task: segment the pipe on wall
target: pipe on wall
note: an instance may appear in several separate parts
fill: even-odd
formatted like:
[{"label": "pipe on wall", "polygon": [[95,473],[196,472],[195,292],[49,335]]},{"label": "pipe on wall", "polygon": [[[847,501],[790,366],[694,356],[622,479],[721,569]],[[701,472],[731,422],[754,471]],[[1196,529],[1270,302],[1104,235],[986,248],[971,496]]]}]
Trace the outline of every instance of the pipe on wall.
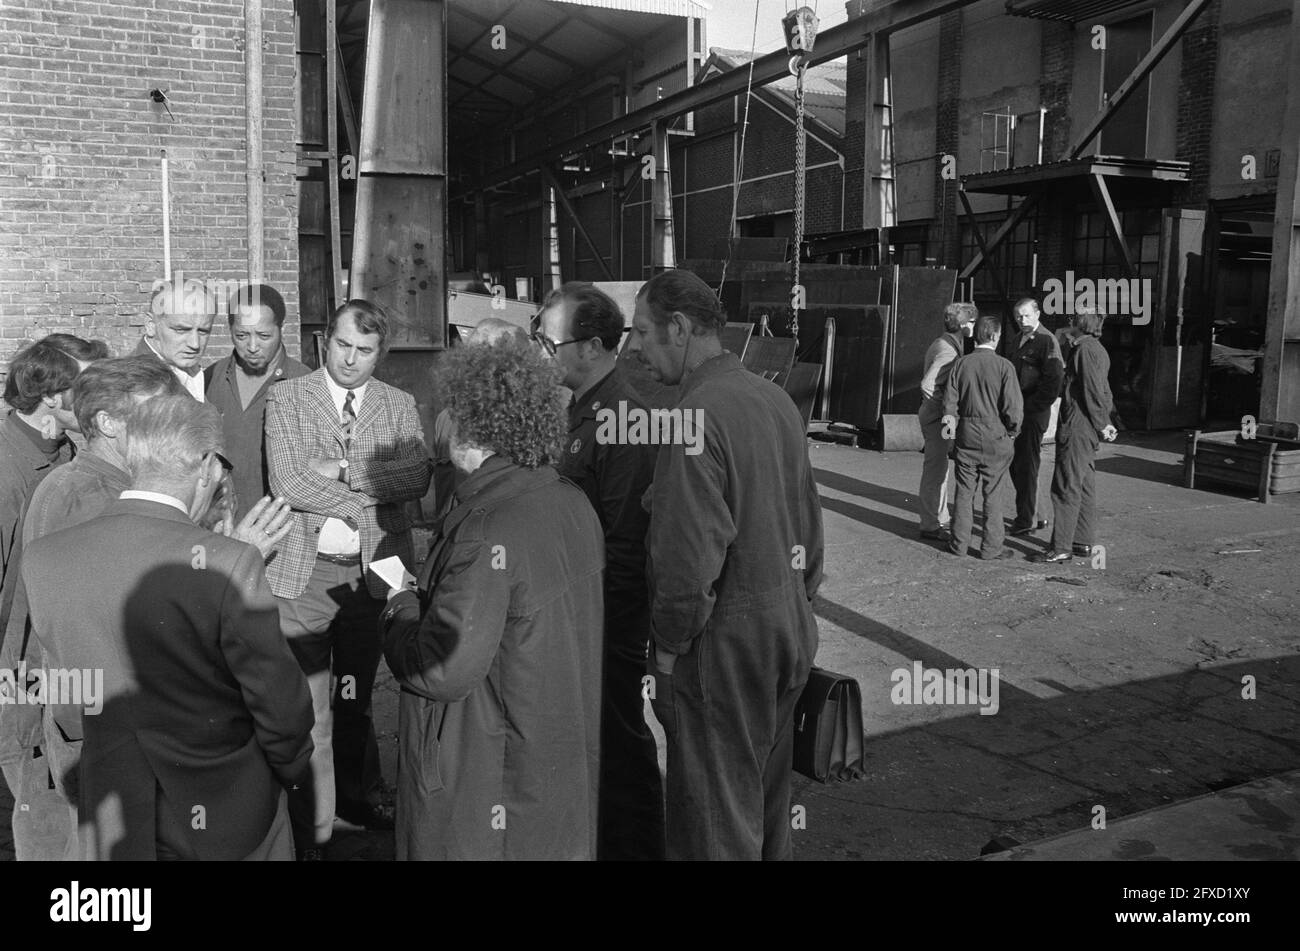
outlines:
[{"label": "pipe on wall", "polygon": [[262,112],[263,94],[262,87],[263,71],[262,0],[245,0],[246,142],[247,233],[248,277],[250,281],[260,281],[264,278],[263,163]]}]

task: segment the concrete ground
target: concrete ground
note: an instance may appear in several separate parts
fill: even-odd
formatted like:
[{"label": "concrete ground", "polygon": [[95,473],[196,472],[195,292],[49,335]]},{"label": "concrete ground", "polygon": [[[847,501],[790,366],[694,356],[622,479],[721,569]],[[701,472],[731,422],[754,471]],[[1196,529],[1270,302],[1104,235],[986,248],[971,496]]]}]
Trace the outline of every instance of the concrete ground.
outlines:
[{"label": "concrete ground", "polygon": [[[804,825],[794,833],[798,859],[972,859],[995,835],[1029,843],[1157,807],[1300,768],[1300,495],[1278,497],[1265,506],[1234,493],[1181,488],[1181,433],[1122,434],[1118,444],[1102,446],[1098,463],[1105,567],[1088,560],[1053,566],[959,558],[917,537],[915,499],[920,453],[882,453],[809,442],[826,516],[826,578],[815,605],[821,637],[818,665],[856,678],[862,686],[869,775],[857,783],[820,785],[796,776],[793,799]],[[924,668],[998,668],[999,706],[996,715],[981,715],[975,705],[904,705],[892,703],[893,674],[919,661]],[[395,779],[396,686],[385,670],[375,693],[385,777]],[[1224,822],[1197,822],[1193,803],[1181,814],[1182,854],[1225,854]],[[391,859],[391,835],[340,832],[331,853],[334,859]],[[1042,541],[1009,540],[1021,556],[1045,547]],[[1245,858],[1279,855],[1255,841]],[[0,856],[13,857],[7,828],[0,831]],[[0,789],[0,816],[12,808]]]}]

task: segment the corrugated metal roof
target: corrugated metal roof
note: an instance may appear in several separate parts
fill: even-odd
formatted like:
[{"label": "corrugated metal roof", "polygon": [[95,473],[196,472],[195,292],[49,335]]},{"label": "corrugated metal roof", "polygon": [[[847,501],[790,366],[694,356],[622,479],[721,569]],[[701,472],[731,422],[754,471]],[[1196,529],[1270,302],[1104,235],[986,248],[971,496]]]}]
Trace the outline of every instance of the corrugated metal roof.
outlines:
[{"label": "corrugated metal roof", "polygon": [[[805,78],[805,102],[810,114],[837,135],[844,135],[846,114],[847,64],[845,60],[835,60],[808,68]],[[716,65],[732,68],[745,68],[750,59],[749,52],[715,47],[710,49],[711,59]],[[785,76],[761,88],[783,100],[793,109],[797,81],[794,76]]]},{"label": "corrugated metal roof", "polygon": [[705,16],[712,8],[710,4],[701,0],[553,0],[559,3],[568,3],[581,6],[681,17],[693,16],[698,17]]},{"label": "corrugated metal roof", "polygon": [[1007,0],[1006,7],[1007,13],[1014,16],[1059,20],[1073,23],[1083,19],[1107,16],[1126,7],[1139,5],[1145,0]]}]

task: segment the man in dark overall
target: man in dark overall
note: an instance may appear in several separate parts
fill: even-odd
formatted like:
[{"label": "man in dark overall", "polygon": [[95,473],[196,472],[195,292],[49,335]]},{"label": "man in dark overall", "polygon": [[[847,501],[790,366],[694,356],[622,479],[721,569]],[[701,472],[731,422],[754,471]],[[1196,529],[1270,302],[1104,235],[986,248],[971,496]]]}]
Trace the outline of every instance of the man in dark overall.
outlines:
[{"label": "man in dark overall", "polygon": [[1050,424],[1052,405],[1060,392],[1064,369],[1059,346],[1054,335],[1041,324],[1039,304],[1028,296],[1017,303],[1015,309],[1020,332],[1010,340],[1003,355],[1011,361],[1015,369],[1024,404],[1024,417],[1021,430],[1015,439],[1010,473],[1016,499],[1016,512],[1010,535],[1021,536],[1046,527],[1046,522],[1037,518],[1038,485],[1043,437]]},{"label": "man in dark overall", "polygon": [[598,427],[598,419],[622,412],[646,409],[616,362],[625,319],[613,299],[591,285],[571,281],[551,293],[540,312],[536,339],[564,370],[563,382],[574,394],[568,413],[569,429],[559,472],[583,489],[601,521],[606,550],[604,646],[598,857],[603,860],[661,860],[664,856],[664,808],[655,741],[645,721],[642,681],[645,672],[650,623],[645,564],[645,544],[649,518],[640,502],[654,475],[655,447],[599,438],[612,427]]},{"label": "man in dark overall", "polygon": [[1035,559],[1049,564],[1068,561],[1074,556],[1088,557],[1091,553],[1096,533],[1095,478],[1095,456],[1101,440],[1113,441],[1117,433],[1110,420],[1113,409],[1113,400],[1108,381],[1110,361],[1100,339],[1105,316],[1090,309],[1082,309],[1073,316],[1073,342],[1066,364],[1062,402],[1056,437],[1056,461],[1051,490],[1054,514],[1050,548]]},{"label": "man in dark overall", "polygon": [[677,414],[678,432],[660,443],[650,498],[649,564],[652,636],[653,708],[667,735],[667,854],[672,859],[790,859],[790,802],[794,710],[816,653],[818,634],[811,603],[822,578],[823,540],[821,509],[808,454],[803,420],[787,392],[743,368],[737,356],[724,350],[719,335],[725,319],[715,293],[698,277],[684,270],[669,270],[650,279],[639,292],[628,349],[646,364],[654,380],[681,388],[678,406],[658,413]]},{"label": "man in dark overall", "polygon": [[980,557],[986,560],[1012,558],[1015,553],[1003,547],[1004,537],[1002,506],[1006,474],[1013,456],[1013,440],[1022,423],[1023,401],[1013,365],[995,352],[1000,335],[1000,323],[997,317],[983,316],[976,322],[974,351],[956,360],[947,382],[944,402],[945,422],[954,433],[956,493],[949,550],[960,557],[967,553],[973,526],[973,504],[977,483],[983,482],[984,529]]}]

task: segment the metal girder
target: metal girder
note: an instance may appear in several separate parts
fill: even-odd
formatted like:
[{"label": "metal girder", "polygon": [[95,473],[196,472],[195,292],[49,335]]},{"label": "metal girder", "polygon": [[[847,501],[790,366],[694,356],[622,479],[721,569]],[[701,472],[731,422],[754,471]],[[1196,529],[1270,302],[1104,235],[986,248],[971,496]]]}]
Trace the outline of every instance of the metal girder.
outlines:
[{"label": "metal girder", "polygon": [[1156,43],[1085,128],[1068,154],[1068,158],[1073,159],[1081,156],[1091,141],[1186,31],[1198,15],[1210,4],[1213,0],[1193,0],[1184,9]]},{"label": "metal girder", "polygon": [[[957,192],[977,243],[981,251],[987,259],[991,253],[980,228],[974,211],[964,189],[959,188]],[[995,268],[992,273],[1000,295],[1005,299],[1009,296],[1000,272]]]},{"label": "metal girder", "polygon": [[1093,174],[1088,176],[1090,187],[1102,212],[1107,226],[1107,230],[1115,246],[1120,253],[1126,277],[1133,278],[1138,275],[1123,234],[1122,224],[1105,180],[1104,176]]},{"label": "metal girder", "polygon": [[1286,109],[1284,115],[1281,145],[1282,155],[1275,213],[1269,293],[1264,346],[1263,376],[1260,409],[1262,419],[1300,421],[1300,0],[1293,0]]},{"label": "metal girder", "polygon": [[604,258],[597,248],[569,200],[563,187],[549,167],[543,166],[542,173],[546,182],[552,190],[557,202],[573,224],[577,233],[585,243],[598,264],[605,280],[612,281],[614,277]]},{"label": "metal girder", "polygon": [[[1066,160],[1078,159],[1092,140],[1187,30],[1193,20],[1210,4],[1211,0],[1192,0],[1166,31],[1089,123],[1067,153]],[[1036,195],[1023,201],[1012,216],[989,242],[989,252],[995,250],[1015,226],[1036,203]],[[981,250],[960,273],[958,280],[969,278],[982,264],[987,255]]]},{"label": "metal girder", "polygon": [[[488,175],[477,186],[484,187],[532,173],[551,155],[577,152],[715,103],[744,93],[749,81],[750,69],[733,70],[599,125]],[[874,34],[895,32],[969,5],[978,0],[894,0],[817,35],[813,55],[808,58],[808,66],[819,65],[866,46]],[[783,50],[761,56],[753,61],[753,83],[757,88],[789,75],[789,55]]]},{"label": "metal girder", "polygon": [[[573,60],[543,46],[536,45],[563,25],[563,21],[538,37],[526,39],[525,52],[532,51],[539,53],[567,66],[573,71],[577,72],[585,69],[583,65]],[[456,4],[456,14],[478,24],[490,28],[500,25],[486,18],[472,13],[463,4]]]}]

